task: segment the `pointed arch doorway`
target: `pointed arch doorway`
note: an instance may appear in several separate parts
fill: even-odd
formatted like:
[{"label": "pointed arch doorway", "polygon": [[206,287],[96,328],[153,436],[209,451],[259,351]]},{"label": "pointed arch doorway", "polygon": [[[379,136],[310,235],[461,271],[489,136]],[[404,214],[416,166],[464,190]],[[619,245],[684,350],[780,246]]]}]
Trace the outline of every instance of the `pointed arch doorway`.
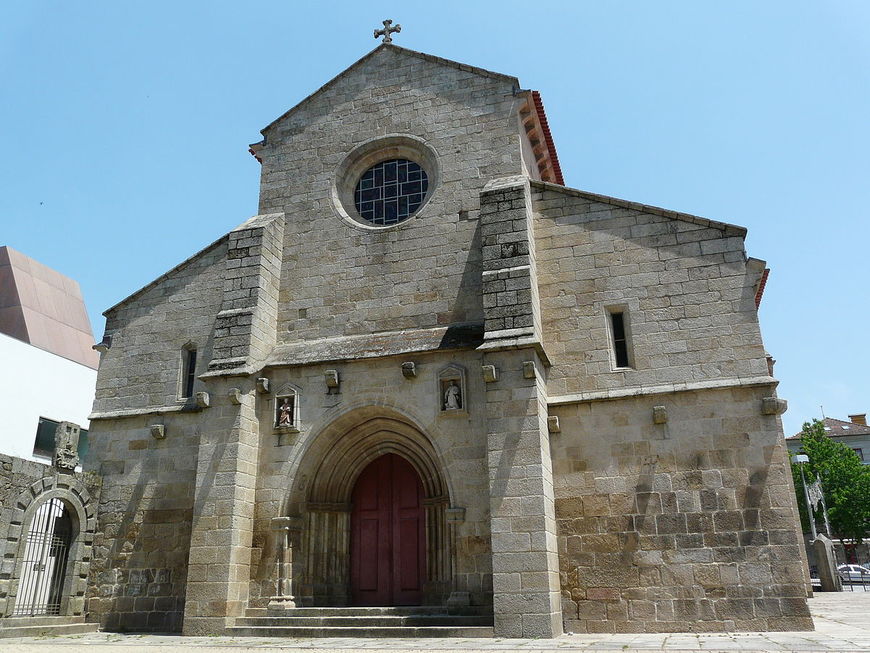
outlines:
[{"label": "pointed arch doorway", "polygon": [[[293,588],[298,601],[306,607],[390,604],[444,605],[454,588],[455,552],[454,530],[448,522],[449,489],[442,465],[431,440],[419,428],[394,411],[384,406],[367,406],[347,412],[324,428],[304,454],[293,490],[300,499],[300,529],[292,564]],[[415,519],[424,536],[417,552],[387,541],[380,553],[386,557],[390,587],[397,581],[401,586],[386,597],[382,591],[359,589],[375,586],[372,578],[360,578],[360,572],[370,572],[366,565],[379,550],[373,545],[363,545],[363,538],[383,540],[364,531],[360,517],[376,517],[378,530],[388,515],[364,514],[359,507],[366,505],[368,511],[379,512],[371,500],[355,501],[356,486],[363,488],[369,467],[388,473],[374,463],[392,454],[399,467],[388,474],[397,474],[389,493],[391,510],[398,483],[400,501],[388,523],[391,535],[395,524],[409,532]],[[413,478],[419,509],[402,499],[402,488],[411,483],[401,477]],[[414,588],[413,574],[401,574],[406,567],[419,573],[419,590]],[[377,598],[365,599],[366,594]]]},{"label": "pointed arch doorway", "polygon": [[351,527],[351,600],[354,605],[380,606],[403,605],[418,605],[422,602],[426,567],[425,512],[423,504],[423,485],[417,472],[407,460],[394,453],[387,453],[374,460],[362,471],[355,484],[352,496]]}]

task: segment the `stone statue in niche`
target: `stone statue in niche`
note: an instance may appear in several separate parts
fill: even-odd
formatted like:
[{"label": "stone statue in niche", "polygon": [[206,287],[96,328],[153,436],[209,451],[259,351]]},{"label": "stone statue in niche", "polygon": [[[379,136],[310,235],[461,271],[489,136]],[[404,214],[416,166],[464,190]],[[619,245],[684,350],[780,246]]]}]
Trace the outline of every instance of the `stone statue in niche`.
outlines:
[{"label": "stone statue in niche", "polygon": [[55,453],[53,463],[56,468],[64,470],[74,470],[79,463],[79,457],[77,452],[80,434],[80,427],[74,423],[68,422],[61,422],[57,427],[55,433]]},{"label": "stone statue in niche", "polygon": [[458,410],[462,409],[462,398],[461,389],[455,379],[449,379],[445,384],[443,398],[443,410]]},{"label": "stone statue in niche", "polygon": [[437,387],[432,389],[437,392],[437,414],[443,417],[466,415],[468,410],[468,401],[466,383],[466,373],[464,368],[457,364],[450,364],[440,370],[437,376]]},{"label": "stone statue in niche", "polygon": [[290,428],[294,426],[294,407],[295,397],[291,396],[278,397],[276,412],[275,426],[278,428]]}]

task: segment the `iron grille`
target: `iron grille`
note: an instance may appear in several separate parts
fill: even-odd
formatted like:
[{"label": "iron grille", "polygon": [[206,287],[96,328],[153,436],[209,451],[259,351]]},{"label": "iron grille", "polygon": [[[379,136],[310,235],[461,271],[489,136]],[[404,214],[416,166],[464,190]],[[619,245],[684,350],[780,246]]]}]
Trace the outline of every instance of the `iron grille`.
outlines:
[{"label": "iron grille", "polygon": [[20,581],[13,616],[59,615],[68,554],[72,532],[70,515],[65,505],[60,499],[52,498],[40,506],[33,519],[26,541]]}]

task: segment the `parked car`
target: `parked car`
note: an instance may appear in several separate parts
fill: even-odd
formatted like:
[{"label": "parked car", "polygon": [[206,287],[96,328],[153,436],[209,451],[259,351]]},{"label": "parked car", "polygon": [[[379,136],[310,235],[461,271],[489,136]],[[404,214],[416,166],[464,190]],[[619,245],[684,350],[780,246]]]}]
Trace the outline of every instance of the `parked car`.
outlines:
[{"label": "parked car", "polygon": [[870,583],[870,568],[855,564],[845,564],[837,566],[838,572],[842,580],[854,583],[859,582]]}]

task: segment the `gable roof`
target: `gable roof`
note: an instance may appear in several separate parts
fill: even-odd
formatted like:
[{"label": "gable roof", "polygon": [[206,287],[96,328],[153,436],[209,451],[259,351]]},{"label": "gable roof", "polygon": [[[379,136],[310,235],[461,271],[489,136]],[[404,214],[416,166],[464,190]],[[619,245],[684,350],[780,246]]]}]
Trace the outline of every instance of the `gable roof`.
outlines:
[{"label": "gable roof", "polygon": [[334,85],[340,80],[346,77],[354,70],[359,67],[380,52],[389,50],[401,54],[422,59],[429,62],[491,78],[501,79],[513,85],[515,89],[519,89],[519,80],[515,77],[495,72],[443,58],[408,49],[389,43],[382,43],[292,107],[260,130],[263,134],[277,123],[281,121],[317,96]]},{"label": "gable roof", "polygon": [[[824,418],[822,421],[824,425],[826,434],[830,437],[847,436],[870,435],[870,426],[859,424],[853,422],[830,418]],[[785,438],[790,440],[801,439],[802,431]]]},{"label": "gable roof", "polygon": [[731,236],[745,238],[747,229],[738,225],[711,220],[706,218],[663,208],[585,191],[543,181],[532,180],[529,184],[540,189],[569,195],[580,198],[651,214],[722,230],[726,236]]},{"label": "gable roof", "polygon": [[543,134],[550,159],[550,164],[552,168],[555,181],[558,184],[564,186],[564,179],[553,139],[551,133],[541,97],[538,91],[531,92],[537,115]]}]

